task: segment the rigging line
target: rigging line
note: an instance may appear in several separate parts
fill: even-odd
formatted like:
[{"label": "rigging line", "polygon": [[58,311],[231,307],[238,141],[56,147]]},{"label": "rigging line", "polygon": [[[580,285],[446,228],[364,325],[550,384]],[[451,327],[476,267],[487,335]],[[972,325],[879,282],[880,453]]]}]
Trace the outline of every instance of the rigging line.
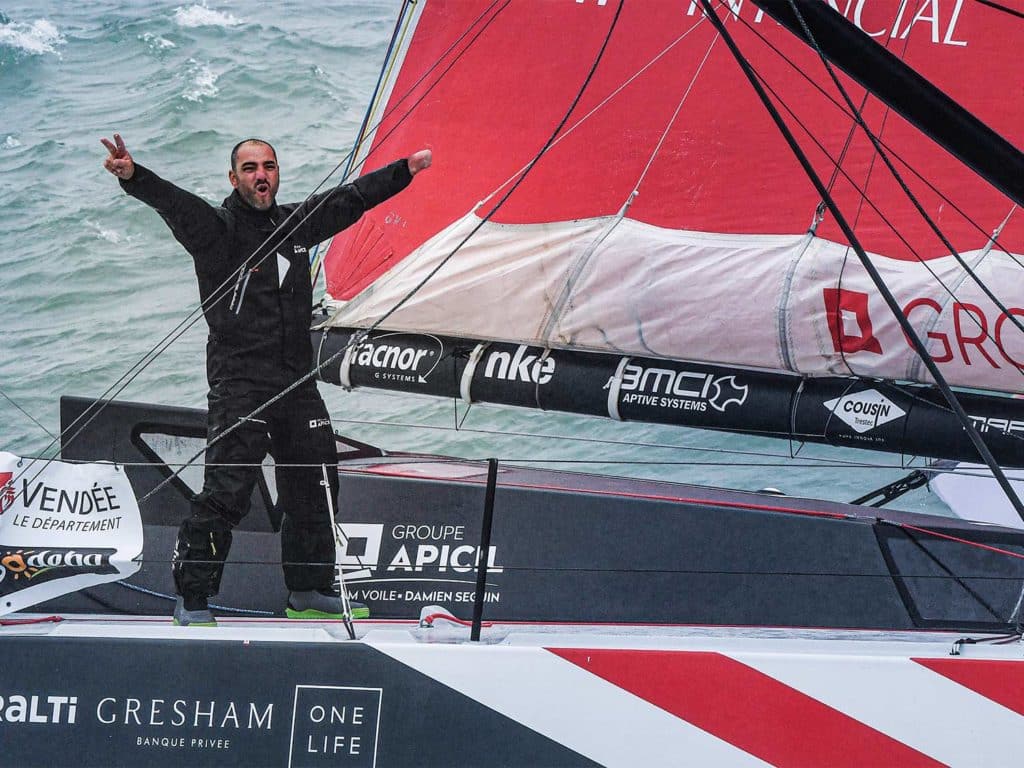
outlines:
[{"label": "rigging line", "polygon": [[1024,324],[1014,316],[975,273],[949,241],[907,185],[902,176],[895,167],[872,130],[868,127],[861,114],[856,108],[846,89],[840,82],[831,64],[814,37],[795,1],[789,0],[789,4],[800,23],[806,37],[819,56],[832,81],[853,113],[854,119],[871,143],[877,154],[882,160],[906,196],[929,227],[959,264],[981,289],[1024,335]]},{"label": "rigging line", "polygon": [[[344,346],[280,393],[220,433],[189,461],[190,464],[216,442],[230,434],[241,425],[261,412],[316,375],[325,367],[354,347],[358,347],[369,334],[410,299],[451,260],[466,243],[499,209],[515,191],[540,159],[546,152],[577,106],[603,57],[612,34],[617,25],[625,0],[619,0],[619,4],[601,48],[575,98],[562,119],[522,176],[516,183],[478,224],[448,255],[399,301],[366,329],[353,335]],[[160,483],[139,501],[139,505],[177,477],[181,469]]]},{"label": "rigging line", "polygon": [[[548,459],[533,457],[521,459],[496,457],[502,461],[523,463],[614,464],[618,465],[725,466],[761,466],[780,467],[796,471],[820,468],[860,470],[894,470],[917,469],[930,473],[983,478],[992,476],[972,469],[934,467],[928,464],[914,465],[887,463],[856,462],[851,460],[810,456],[797,456],[765,452],[635,443],[621,443],[614,441],[591,440],[596,444],[622,445],[650,449],[667,449],[716,454],[759,457],[766,459],[796,460],[808,463],[799,465],[769,461],[755,462],[668,460],[623,460],[595,457],[571,459]],[[116,466],[126,468],[164,468],[169,470],[175,467],[250,467],[256,469],[285,468],[319,468],[322,464],[294,464],[230,463],[186,462],[118,461]],[[485,463],[486,459],[460,457],[428,456],[415,455],[415,462],[425,464],[438,464]],[[491,434],[501,436],[530,436],[522,434],[443,428],[452,431]],[[93,463],[93,460],[67,460],[67,463],[79,465]],[[571,439],[550,435],[537,435],[537,438]],[[388,458],[403,458],[393,453]],[[1024,478],[1014,480],[1024,483]]]},{"label": "rigging line", "polygon": [[[771,92],[775,99],[822,153],[830,161],[856,192],[860,193],[860,197],[918,261],[921,265],[954,301],[958,299],[956,291],[937,275],[928,259],[924,259],[903,235],[892,221],[873,201],[863,188],[842,168],[824,145],[777,92],[772,85],[759,75],[757,75],[763,86]],[[971,320],[986,338],[1001,348],[1001,344],[990,334],[988,330],[974,314],[969,312]],[[991,249],[994,240],[1002,230],[1017,207],[1015,203],[1004,220],[989,237],[986,248]],[[1024,376],[1024,368],[1016,364],[1014,365]],[[1012,254],[1008,254],[1015,263],[1020,264]],[[845,363],[845,351],[839,351]],[[852,372],[852,368],[847,363],[847,369]],[[978,230],[983,231],[979,225]]]},{"label": "rigging line", "polygon": [[[567,129],[552,143],[551,148],[555,147],[612,100],[621,92],[653,66],[693,32],[695,31],[703,20],[703,16],[699,16],[692,26],[671,42],[638,70],[624,81],[589,111]],[[495,195],[527,168],[529,163],[516,171],[483,199],[479,205],[488,200]],[[728,0],[718,0],[718,6],[722,5]]]},{"label": "rigging line", "polygon": [[[773,43],[760,33],[748,19],[737,17],[751,32],[757,36],[785,62],[821,93],[831,99],[835,105],[843,111],[843,107],[828,94],[810,77]],[[837,179],[839,168],[844,161],[856,133],[856,124],[852,122],[835,168],[829,181],[826,186],[831,192]],[[908,0],[901,0],[901,4],[897,12],[897,18],[901,18]],[[863,110],[870,96],[870,92],[865,89],[865,93],[862,99],[860,109]],[[821,202],[817,208],[823,212],[825,202]],[[904,54],[909,43],[909,39],[904,44]],[[785,105],[783,101],[775,94],[777,100]],[[887,49],[889,40],[887,40],[885,45]]]},{"label": "rigging line", "polygon": [[[842,112],[852,119],[854,118],[839,101],[814,80],[810,77],[808,73],[799,67],[783,52],[746,19],[739,18],[749,31],[756,36],[796,72],[803,79]],[[880,143],[906,167],[912,175],[925,185],[948,205],[979,233],[991,238],[991,232],[980,225],[967,213],[920,172],[906,161],[883,140],[879,139]],[[999,243],[999,250],[1009,257],[1016,264],[1024,270],[1024,262],[1019,261],[1017,255],[1010,252]],[[785,106],[785,102],[775,93],[777,100]],[[788,105],[786,110],[793,114]],[[766,81],[760,78],[766,86]]]},{"label": "rigging line", "polygon": [[401,35],[404,40],[409,18],[406,14],[415,0],[404,0],[384,58],[384,64],[379,73],[373,91],[373,96],[357,132],[349,164],[345,170],[346,175],[350,172],[355,158],[368,135],[368,127],[373,114],[379,103],[378,99],[381,94],[381,87],[386,78],[386,73],[390,73],[394,62],[396,43]]},{"label": "rigging line", "polygon": [[636,193],[642,184],[666,140],[681,110],[703,70],[719,37],[717,33],[711,40],[705,53],[691,79],[657,143],[639,177],[635,185]]},{"label": "rigging line", "polygon": [[48,429],[26,410],[16,402],[1,389],[0,390],[0,396],[2,396],[19,411],[52,438],[56,439],[51,431]]},{"label": "rigging line", "polygon": [[[639,194],[640,188],[666,140],[693,88],[702,73],[718,39],[718,35],[714,35],[711,40],[704,55],[693,74],[673,112],[630,193],[618,212],[574,261],[568,269],[558,296],[550,305],[542,320],[539,335],[549,345],[557,323],[563,318],[566,306],[570,303],[574,289],[580,282],[592,259],[599,248],[624,219],[629,208]],[[539,381],[535,386],[538,404],[540,387]],[[550,351],[550,347],[543,352],[546,357]]]},{"label": "rigging line", "polygon": [[[980,593],[969,585],[963,577],[955,573],[936,555],[927,548],[919,538],[915,536],[913,531],[901,528],[904,534],[916,548],[922,554],[957,584],[994,618],[999,620],[1003,620],[1001,615],[988,603]],[[911,578],[901,574],[902,579]]]},{"label": "rigging line", "polygon": [[[843,146],[836,161],[836,165],[828,182],[827,189],[832,191],[840,174],[840,169],[845,161],[856,134],[856,127],[852,122]],[[863,97],[860,108],[863,110],[867,103],[869,96],[867,90]],[[818,211],[824,212],[824,202],[820,201],[818,207]],[[870,171],[868,175],[870,178]]]},{"label": "rigging line", "polygon": [[926,534],[939,538],[975,547],[996,553],[1019,559],[1024,559],[1024,554],[1019,553],[948,534],[944,534],[937,531],[912,525],[912,524],[887,520],[883,518],[879,518],[879,522],[884,523],[908,530]]},{"label": "rigging line", "polygon": [[[932,465],[925,468],[929,473],[940,474],[983,479],[991,478],[991,474],[976,467],[964,467],[962,463],[957,463],[957,466],[945,467]],[[1014,482],[1024,482],[1024,477],[1013,477]]]},{"label": "rigging line", "polygon": [[[923,267],[953,300],[958,300],[957,292],[938,276],[928,261],[914,248],[893,223],[872,200],[866,193],[866,188],[862,188],[840,165],[841,161],[835,159],[829,151],[787,103],[767,80],[755,71],[755,75],[765,88],[771,92],[775,99],[787,112],[800,127],[806,135],[830,161],[834,167],[834,174],[837,170],[859,194],[860,198],[859,206],[866,203]],[[914,175],[926,183],[935,192],[953,207],[971,224],[980,232],[985,233],[983,228],[964,214],[960,209],[911,167],[907,165]],[[983,333],[984,337],[996,344],[997,348],[1002,349],[1002,344],[992,336],[979,318],[972,313],[967,312],[971,322]],[[967,275],[971,276],[984,291],[992,297],[986,286],[964,262],[957,252],[950,246],[951,253],[963,267]],[[997,227],[996,232],[988,235],[988,242],[985,247],[990,250],[1010,215]],[[1018,261],[1016,256],[1008,252],[1000,244],[1000,249],[1015,263],[1024,268],[1024,264]],[[846,361],[845,351],[840,349],[840,354],[848,370],[853,375],[853,369]],[[832,99],[833,103],[852,119],[857,119]],[[1000,304],[998,300],[993,299],[994,303],[1003,310],[1003,314],[1008,314],[1008,310]],[[1015,364],[1018,372],[1024,375],[1024,369]],[[1020,321],[1013,318],[1014,323],[1020,327]],[[1011,216],[1016,205],[1011,208],[1010,214]],[[858,218],[861,210],[858,206]],[[961,284],[966,277],[960,279]],[[782,55],[776,48],[775,51]],[[821,91],[826,97],[825,91]],[[750,24],[746,23],[749,29]],[[905,162],[900,158],[901,162]]]},{"label": "rigging line", "polygon": [[[768,451],[745,450],[695,446],[628,441],[545,433],[514,432],[460,427],[457,428],[419,424],[392,422],[372,422],[350,419],[332,419],[332,423],[343,423],[374,427],[392,427],[404,429],[419,429],[437,431],[453,431],[461,433],[476,434],[515,438],[546,439],[589,444],[622,447],[634,447],[648,449],[660,449],[751,456],[770,458],[793,458],[803,461],[819,461],[816,457],[794,456],[790,453],[775,453]],[[890,464],[883,465],[849,460],[831,459],[835,463],[856,467],[897,467]]]},{"label": "rigging line", "polygon": [[996,10],[1021,19],[1024,19],[1024,13],[1015,10],[1001,4],[997,3],[992,0],[974,0],[974,2],[990,7]]},{"label": "rigging line", "polygon": [[[867,191],[876,166],[877,152],[871,156],[865,175],[862,188],[858,188],[859,195],[853,220],[852,226],[857,228],[865,206],[869,199]],[[851,248],[847,246],[844,250],[842,262],[838,276],[837,287],[840,291],[844,290],[844,278],[846,277]],[[909,248],[937,282],[952,295],[951,290],[942,282],[931,268],[916,252],[914,248]],[[843,345],[839,345],[842,359],[850,373],[854,374],[854,369],[847,356],[847,351]],[[855,116],[851,119],[850,132],[851,138],[855,134],[858,122]],[[884,127],[890,113],[887,107],[883,114],[881,134],[884,131]],[[861,105],[861,110],[867,104],[869,92],[866,88]],[[824,200],[819,203],[819,210],[824,210]],[[888,217],[881,217],[888,223]],[[889,224],[891,228],[895,230],[895,225]],[[856,107],[851,106],[857,115]],[[875,207],[872,202],[871,208]]]},{"label": "rigging line", "polygon": [[[550,574],[557,573],[662,574],[735,575],[778,577],[806,577],[817,578],[830,575],[871,579],[892,580],[892,573],[866,572],[847,570],[834,574],[823,570],[816,571],[706,568],[664,567],[644,567],[624,566],[620,567],[549,565],[523,565],[502,563],[505,572]],[[926,581],[948,581],[952,577],[932,572],[901,574],[902,578]],[[238,565],[278,567],[284,563],[279,561],[248,559],[235,559],[232,555],[231,564]],[[1019,577],[994,575],[972,577],[978,581],[988,583],[1019,582]],[[163,557],[146,559],[148,564],[167,565],[176,561]],[[441,566],[427,565],[423,567],[423,574],[442,573]],[[773,510],[779,514],[808,514],[803,512],[785,509]],[[402,578],[396,580],[407,581],[422,580],[431,582],[435,579],[414,579]],[[234,610],[256,613],[256,609],[238,608]],[[367,582],[355,582],[351,591]],[[150,592],[151,596],[160,597],[160,592]],[[124,587],[125,581],[111,582]],[[809,513],[815,517],[820,513]],[[192,561],[201,563],[211,561]],[[287,564],[298,564],[292,561]]]},{"label": "rigging line", "polygon": [[[481,36],[508,6],[512,0],[492,0],[491,4],[472,21],[466,29],[406,90],[396,101],[392,108],[384,112],[376,123],[367,133],[374,134],[388,117],[399,111],[400,105],[413,94],[420,85],[439,68],[444,60],[465,40],[476,25],[493,10],[497,8],[491,16],[443,69],[437,77],[415,101],[407,109],[404,116],[400,118],[394,127],[390,130],[376,143],[379,148],[439,84],[464,55],[474,46]],[[375,150],[371,146],[366,157],[355,164],[364,164]],[[386,61],[384,67],[390,64]]]},{"label": "rigging line", "polygon": [[[854,220],[854,226],[856,227],[860,219],[867,196],[867,192],[875,168],[877,153],[872,157],[864,179],[863,188],[861,192],[862,199],[858,204],[858,208]],[[850,103],[850,107],[853,111],[848,138],[848,143],[852,143],[853,138],[856,134],[858,125],[857,116],[861,115],[867,104],[872,93],[866,88],[859,107]],[[893,110],[882,101],[884,107],[880,130],[878,132],[879,136],[883,135],[889,117]],[[909,42],[909,38],[904,38],[903,49],[899,58],[905,57]],[[897,13],[902,14],[906,7],[907,0],[902,0]],[[888,49],[888,39],[884,47]]]},{"label": "rigging line", "polygon": [[[518,458],[508,456],[497,456],[496,458],[507,464],[519,464],[528,466],[542,464],[585,465],[627,466],[729,467],[734,468],[763,468],[784,469],[794,472],[818,469],[868,470],[876,473],[879,469],[904,470],[910,467],[890,464],[854,466],[822,460],[820,462],[797,466],[787,463],[747,461],[739,462],[678,460],[621,460],[596,458],[582,459],[550,459],[534,457]],[[485,462],[486,458],[465,459],[479,464]],[[806,461],[814,461],[799,456]],[[789,459],[783,456],[778,458]]]},{"label": "rigging line", "polygon": [[[852,226],[857,227],[866,204],[870,206],[905,245],[908,249],[928,271],[937,282],[952,296],[952,290],[944,284],[897,229],[895,225],[889,221],[888,217],[882,214],[868,195],[868,188],[876,166],[877,152],[871,158],[863,180],[863,185],[853,185],[859,196]],[[871,92],[866,88],[859,109],[851,104],[854,114],[850,116],[850,123],[846,146],[833,172],[832,181],[834,181],[848,149],[852,144],[857,131],[857,120],[855,116],[867,106]],[[847,247],[844,252],[837,283],[837,288],[842,291],[851,249]],[[848,371],[853,375],[854,369],[848,359],[846,349],[841,344],[839,354]],[[884,134],[884,128],[891,111],[886,103],[883,114],[880,134]],[[822,199],[816,210],[824,217],[825,204]],[[901,15],[906,6],[907,0],[902,0],[898,11]],[[909,40],[904,40],[902,55],[905,55]],[[830,182],[828,188],[831,193],[834,185]],[[885,47],[888,48],[888,40]]]},{"label": "rigging line", "polygon": [[[199,314],[204,307],[222,299],[227,295],[227,287],[235,276],[233,271],[224,282],[215,289],[207,301],[202,303],[115,382],[61,434],[61,438],[85,418],[85,423],[67,440],[69,446],[107,406],[119,394],[150,364],[194,325],[198,322]],[[476,41],[483,32],[511,0],[504,0],[502,5],[436,80],[386,135],[383,140],[387,139],[440,81],[443,77]],[[247,267],[248,262],[275,236],[294,215],[295,211],[244,261],[238,271],[239,280]],[[469,33],[473,26],[502,0],[495,0],[440,57],[446,57]],[[310,193],[303,202],[307,201],[315,193],[337,172],[340,167],[351,160],[355,152],[355,147]],[[288,238],[324,203],[326,199],[316,206],[284,236],[275,248]],[[439,66],[442,59],[438,59],[412,87],[414,88]],[[270,248],[267,253],[255,266],[260,266],[274,248]],[[56,437],[43,451],[47,451],[60,439]],[[137,366],[142,366],[125,381],[125,377]],[[386,113],[374,127],[374,131],[390,113]],[[399,99],[399,104],[411,93],[411,89]],[[31,464],[19,473],[20,477],[31,468]],[[336,186],[340,187],[347,179],[346,175]],[[38,472],[43,472],[51,459]]]},{"label": "rigging line", "polygon": [[[409,18],[406,14],[413,0],[403,0],[395,22],[387,48],[384,54],[384,65],[377,77],[373,92],[378,95],[381,90],[381,83],[386,72],[391,72],[388,68],[388,62],[392,60],[395,44],[400,34],[403,40],[406,33]],[[355,135],[355,140],[352,144],[352,150],[341,176],[346,177],[352,172],[352,166],[360,147],[366,136],[367,127],[376,107],[376,101],[372,99]],[[327,249],[321,248],[321,244],[317,244],[313,251],[309,266],[309,272],[314,292],[324,261],[324,253]]]},{"label": "rigging line", "polygon": [[709,0],[700,0],[713,23],[722,34],[733,55],[807,175],[827,204],[848,242],[855,247],[857,254],[870,278],[904,332],[925,364],[939,388],[951,405],[973,445],[993,473],[1007,497],[1023,521],[1024,506],[949,386],[934,360],[929,354],[920,338],[901,310],[897,302],[836,204],[826,189],[809,161],[759,82],[755,74],[719,18],[714,13]]}]

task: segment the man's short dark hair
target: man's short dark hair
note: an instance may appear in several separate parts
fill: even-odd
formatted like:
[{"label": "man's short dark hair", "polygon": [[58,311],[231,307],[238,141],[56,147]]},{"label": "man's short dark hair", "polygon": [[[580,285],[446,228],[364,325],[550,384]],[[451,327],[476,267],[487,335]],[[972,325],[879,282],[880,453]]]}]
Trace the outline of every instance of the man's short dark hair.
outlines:
[{"label": "man's short dark hair", "polygon": [[273,153],[276,161],[276,150],[268,141],[258,138],[246,138],[239,142],[233,147],[230,158],[231,165],[231,169],[237,172],[236,166],[239,149],[244,145],[252,143],[265,145],[270,148]]}]

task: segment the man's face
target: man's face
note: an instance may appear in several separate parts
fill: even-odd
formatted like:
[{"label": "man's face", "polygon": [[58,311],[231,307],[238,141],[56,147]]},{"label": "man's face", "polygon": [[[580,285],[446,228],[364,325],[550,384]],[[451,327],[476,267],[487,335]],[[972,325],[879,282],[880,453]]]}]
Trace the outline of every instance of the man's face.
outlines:
[{"label": "man's face", "polygon": [[238,149],[236,167],[229,172],[229,179],[232,185],[249,205],[258,210],[267,210],[272,207],[279,187],[279,170],[274,152],[269,145],[258,143],[246,143]]}]

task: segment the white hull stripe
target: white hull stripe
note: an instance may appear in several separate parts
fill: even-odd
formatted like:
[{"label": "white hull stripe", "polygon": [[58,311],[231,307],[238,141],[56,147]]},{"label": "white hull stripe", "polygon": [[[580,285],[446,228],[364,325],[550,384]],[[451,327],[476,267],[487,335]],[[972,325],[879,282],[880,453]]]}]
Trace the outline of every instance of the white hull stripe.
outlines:
[{"label": "white hull stripe", "polygon": [[922,658],[890,653],[755,652],[730,652],[661,650],[412,645],[381,642],[374,648],[512,719],[606,766],[664,765],[865,766],[1003,765],[1024,750],[1024,661]]}]

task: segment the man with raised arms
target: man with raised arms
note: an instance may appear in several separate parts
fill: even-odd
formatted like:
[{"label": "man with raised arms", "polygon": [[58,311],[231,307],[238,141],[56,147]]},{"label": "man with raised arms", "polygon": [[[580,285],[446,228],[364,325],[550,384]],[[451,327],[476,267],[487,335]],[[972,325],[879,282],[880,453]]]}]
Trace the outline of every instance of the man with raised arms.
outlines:
[{"label": "man with raised arms", "polygon": [[[281,541],[284,580],[289,592],[287,614],[291,617],[341,617],[343,603],[335,588],[335,553],[322,467],[326,464],[332,497],[337,498],[336,446],[329,416],[312,378],[249,420],[244,418],[310,372],[314,366],[309,329],[313,297],[307,250],[356,222],[364,212],[403,190],[417,173],[431,166],[431,150],[423,150],[300,203],[278,204],[279,170],[275,149],[263,139],[244,139],[233,148],[228,178],[234,190],[218,208],[169,182],[134,161],[118,133],[113,140],[101,139],[109,153],[103,166],[120,180],[123,191],[155,209],[194,261],[204,315],[207,320],[208,440],[203,490],[192,499],[192,513],[180,526],[172,566],[177,595],[173,621],[182,625],[215,625],[207,600],[217,593],[234,528],[248,512],[251,495],[267,450],[275,457],[279,508],[282,512]],[[352,604],[354,618],[369,616],[365,606]]]}]

